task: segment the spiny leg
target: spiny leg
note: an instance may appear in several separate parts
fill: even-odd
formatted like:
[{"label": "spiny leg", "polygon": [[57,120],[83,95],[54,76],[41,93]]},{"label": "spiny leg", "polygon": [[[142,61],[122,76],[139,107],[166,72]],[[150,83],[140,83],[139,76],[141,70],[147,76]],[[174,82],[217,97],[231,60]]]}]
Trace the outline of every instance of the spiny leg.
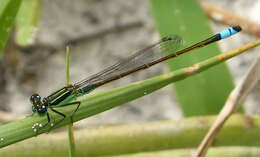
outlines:
[{"label": "spiny leg", "polygon": [[66,117],[66,115],[56,110],[51,107],[49,107],[52,111],[63,117],[63,118],[56,123],[52,126],[51,127],[51,128],[54,127],[64,120]]},{"label": "spiny leg", "polygon": [[73,102],[64,104],[58,106],[54,106],[51,108],[57,108],[67,106],[73,105],[77,105],[76,109],[75,109],[70,117],[71,121],[72,124],[73,122],[73,117],[76,112],[77,112],[79,107],[80,107],[81,103],[80,101],[75,101],[77,102]]},{"label": "spiny leg", "polygon": [[[46,112],[47,119],[47,123],[45,123],[41,128],[40,126],[40,130],[46,127],[50,122],[50,117],[48,112]],[[36,130],[36,134],[38,134],[38,130]]]},{"label": "spiny leg", "polygon": [[43,128],[47,126],[50,122],[50,117],[48,112],[46,112],[47,120],[48,120],[47,123],[46,123],[41,127]]}]

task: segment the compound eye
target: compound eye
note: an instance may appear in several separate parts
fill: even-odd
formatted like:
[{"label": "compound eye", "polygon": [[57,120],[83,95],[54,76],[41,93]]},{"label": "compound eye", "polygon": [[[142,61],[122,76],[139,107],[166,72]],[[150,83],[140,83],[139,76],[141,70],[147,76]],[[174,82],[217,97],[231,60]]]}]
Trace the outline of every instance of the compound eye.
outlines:
[{"label": "compound eye", "polygon": [[39,94],[33,94],[30,98],[30,102],[33,104],[37,104],[41,102],[41,98]]}]

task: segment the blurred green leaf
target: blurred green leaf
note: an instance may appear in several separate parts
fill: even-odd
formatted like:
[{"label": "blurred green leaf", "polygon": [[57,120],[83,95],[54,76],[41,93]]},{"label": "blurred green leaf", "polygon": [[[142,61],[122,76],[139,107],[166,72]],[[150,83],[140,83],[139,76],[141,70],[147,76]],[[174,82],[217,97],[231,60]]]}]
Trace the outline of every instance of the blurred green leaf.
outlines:
[{"label": "blurred green leaf", "polygon": [[5,46],[7,39],[8,41],[9,33],[11,32],[14,21],[17,13],[19,9],[21,4],[21,0],[0,0],[0,53],[2,52]]},{"label": "blurred green leaf", "polygon": [[16,20],[16,43],[21,46],[25,46],[29,45],[33,42],[37,28],[38,21],[39,17],[40,7],[40,0],[24,0],[18,13]]},{"label": "blurred green leaf", "polygon": [[[225,102],[228,95],[234,86],[231,75],[226,65],[224,63],[205,72],[174,84],[176,95],[184,116],[207,115],[218,113]],[[211,36],[212,32],[209,26],[208,21],[197,0],[182,1],[178,0],[165,0],[161,1],[157,0],[151,0],[150,2],[153,16],[157,28],[161,36],[172,34],[176,34],[180,36],[184,39],[184,43],[194,44]],[[216,55],[221,52],[216,44],[212,44],[212,45],[196,50],[191,53],[188,53],[168,62],[171,71],[178,69],[185,66],[190,65],[205,59]]]}]

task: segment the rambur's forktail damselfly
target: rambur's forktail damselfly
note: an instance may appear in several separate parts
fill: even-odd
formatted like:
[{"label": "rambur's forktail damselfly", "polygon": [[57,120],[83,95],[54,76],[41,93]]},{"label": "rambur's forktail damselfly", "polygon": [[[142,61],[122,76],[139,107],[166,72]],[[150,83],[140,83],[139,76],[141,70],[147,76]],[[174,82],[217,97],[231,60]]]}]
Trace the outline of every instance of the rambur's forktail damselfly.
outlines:
[{"label": "rambur's forktail damselfly", "polygon": [[[127,58],[122,60],[111,66],[75,84],[66,86],[54,92],[50,95],[42,99],[38,94],[33,94],[30,98],[32,105],[32,111],[41,115],[47,115],[47,123],[41,126],[43,128],[49,124],[51,120],[49,114],[48,109],[63,117],[51,127],[53,127],[63,121],[67,116],[54,108],[62,107],[70,105],[76,105],[76,108],[70,117],[73,123],[73,116],[77,111],[80,105],[79,101],[67,103],[77,97],[78,97],[88,93],[98,87],[110,82],[121,78],[137,71],[148,68],[156,64],[175,57],[195,49],[199,48],[228,37],[241,31],[241,26],[235,26],[227,29],[207,39],[186,48],[177,51],[177,49],[180,45],[181,41],[181,38],[177,36],[170,36],[162,38],[161,40],[135,53]],[[162,57],[163,56],[158,57],[161,51],[169,53],[169,55]]]}]

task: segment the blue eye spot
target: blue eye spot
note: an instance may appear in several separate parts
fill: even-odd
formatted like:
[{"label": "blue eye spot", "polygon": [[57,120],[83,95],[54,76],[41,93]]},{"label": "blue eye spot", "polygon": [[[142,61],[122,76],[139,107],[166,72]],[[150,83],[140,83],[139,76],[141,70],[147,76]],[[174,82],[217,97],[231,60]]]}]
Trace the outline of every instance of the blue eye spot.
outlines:
[{"label": "blue eye spot", "polygon": [[47,107],[45,106],[44,104],[42,107],[43,109]]}]

